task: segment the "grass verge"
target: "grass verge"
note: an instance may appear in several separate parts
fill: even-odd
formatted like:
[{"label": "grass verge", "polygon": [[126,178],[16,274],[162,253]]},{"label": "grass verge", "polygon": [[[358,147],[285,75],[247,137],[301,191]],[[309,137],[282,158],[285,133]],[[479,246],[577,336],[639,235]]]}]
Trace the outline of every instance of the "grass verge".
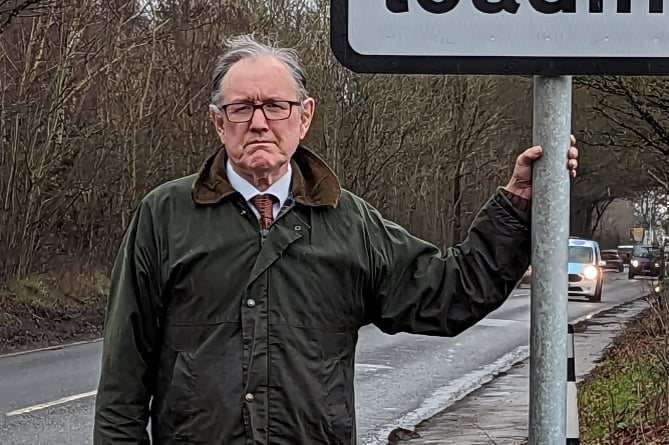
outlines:
[{"label": "grass verge", "polygon": [[100,335],[104,317],[105,303],[109,288],[108,274],[101,270],[89,270],[85,271],[65,271],[57,273],[36,275],[0,284],[0,354],[25,349],[48,346],[65,342],[91,339]]},{"label": "grass verge", "polygon": [[605,352],[599,364],[588,377],[579,383],[579,417],[581,429],[581,445],[669,444],[669,292],[649,297],[649,308],[638,316],[624,328],[621,334]]}]

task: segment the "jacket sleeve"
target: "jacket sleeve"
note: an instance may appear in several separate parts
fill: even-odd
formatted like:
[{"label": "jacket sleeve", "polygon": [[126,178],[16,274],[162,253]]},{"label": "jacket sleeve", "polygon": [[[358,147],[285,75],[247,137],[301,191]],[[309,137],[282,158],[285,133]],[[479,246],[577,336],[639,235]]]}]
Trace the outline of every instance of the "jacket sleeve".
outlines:
[{"label": "jacket sleeve", "polygon": [[469,328],[503,303],[525,272],[530,262],[531,244],[528,215],[517,211],[499,189],[476,216],[463,243],[447,250],[444,255],[436,246],[412,236],[400,226],[382,219],[376,212],[368,225],[369,253],[372,274],[371,289],[365,308],[368,320],[387,333],[407,332],[428,335],[454,336]]},{"label": "jacket sleeve", "polygon": [[96,400],[94,422],[94,445],[136,444],[149,445],[149,438],[146,429],[149,416],[149,401],[154,392],[157,353],[156,345],[159,329],[157,304],[160,284],[160,261],[158,243],[154,234],[153,218],[149,207],[144,201],[136,211],[126,232],[114,265],[105,321],[101,370]]}]

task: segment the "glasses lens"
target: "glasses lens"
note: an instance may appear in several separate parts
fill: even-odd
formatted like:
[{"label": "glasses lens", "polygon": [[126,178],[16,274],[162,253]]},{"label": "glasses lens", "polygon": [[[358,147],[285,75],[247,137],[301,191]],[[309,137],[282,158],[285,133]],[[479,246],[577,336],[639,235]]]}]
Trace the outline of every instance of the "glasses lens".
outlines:
[{"label": "glasses lens", "polygon": [[248,104],[232,104],[227,106],[226,110],[227,114],[229,120],[233,122],[243,122],[249,120],[252,116],[254,109],[252,105]]},{"label": "glasses lens", "polygon": [[279,102],[267,103],[263,105],[263,109],[267,118],[268,119],[273,120],[286,119],[290,113],[290,103],[281,101]]}]

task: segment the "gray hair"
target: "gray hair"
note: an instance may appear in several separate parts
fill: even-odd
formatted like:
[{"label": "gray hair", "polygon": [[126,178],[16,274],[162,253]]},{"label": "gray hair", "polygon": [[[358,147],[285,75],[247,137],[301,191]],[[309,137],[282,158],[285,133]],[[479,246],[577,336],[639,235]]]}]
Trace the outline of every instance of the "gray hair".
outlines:
[{"label": "gray hair", "polygon": [[210,98],[211,104],[217,107],[221,105],[221,84],[223,79],[230,69],[235,63],[245,59],[253,59],[266,56],[273,57],[284,64],[295,83],[297,94],[297,99],[300,103],[309,97],[306,87],[306,75],[300,63],[298,54],[295,49],[280,47],[275,44],[265,44],[258,41],[251,35],[241,35],[228,39],[226,42],[228,49],[226,53],[218,58],[213,74],[213,87]]}]

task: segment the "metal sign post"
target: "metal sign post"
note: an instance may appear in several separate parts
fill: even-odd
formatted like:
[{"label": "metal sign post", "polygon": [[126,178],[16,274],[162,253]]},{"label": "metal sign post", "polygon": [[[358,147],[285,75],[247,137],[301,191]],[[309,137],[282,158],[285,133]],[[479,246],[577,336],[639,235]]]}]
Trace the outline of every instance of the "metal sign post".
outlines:
[{"label": "metal sign post", "polygon": [[662,0],[402,0],[331,0],[331,47],[338,60],[352,71],[368,73],[433,74],[467,74],[534,75],[534,142],[543,146],[544,154],[534,167],[532,217],[532,249],[530,413],[530,445],[565,445],[565,433],[567,340],[566,336],[568,279],[567,266],[569,227],[569,180],[566,166],[570,132],[572,75],[669,75],[669,10]]},{"label": "metal sign post", "polygon": [[534,78],[534,144],[543,146],[544,152],[541,160],[533,168],[532,241],[531,321],[530,334],[530,397],[529,444],[564,444],[566,439],[567,343],[565,328],[568,322],[567,311],[568,277],[567,273],[569,228],[570,186],[568,171],[565,166],[571,125],[571,76],[552,77],[540,76]]}]

